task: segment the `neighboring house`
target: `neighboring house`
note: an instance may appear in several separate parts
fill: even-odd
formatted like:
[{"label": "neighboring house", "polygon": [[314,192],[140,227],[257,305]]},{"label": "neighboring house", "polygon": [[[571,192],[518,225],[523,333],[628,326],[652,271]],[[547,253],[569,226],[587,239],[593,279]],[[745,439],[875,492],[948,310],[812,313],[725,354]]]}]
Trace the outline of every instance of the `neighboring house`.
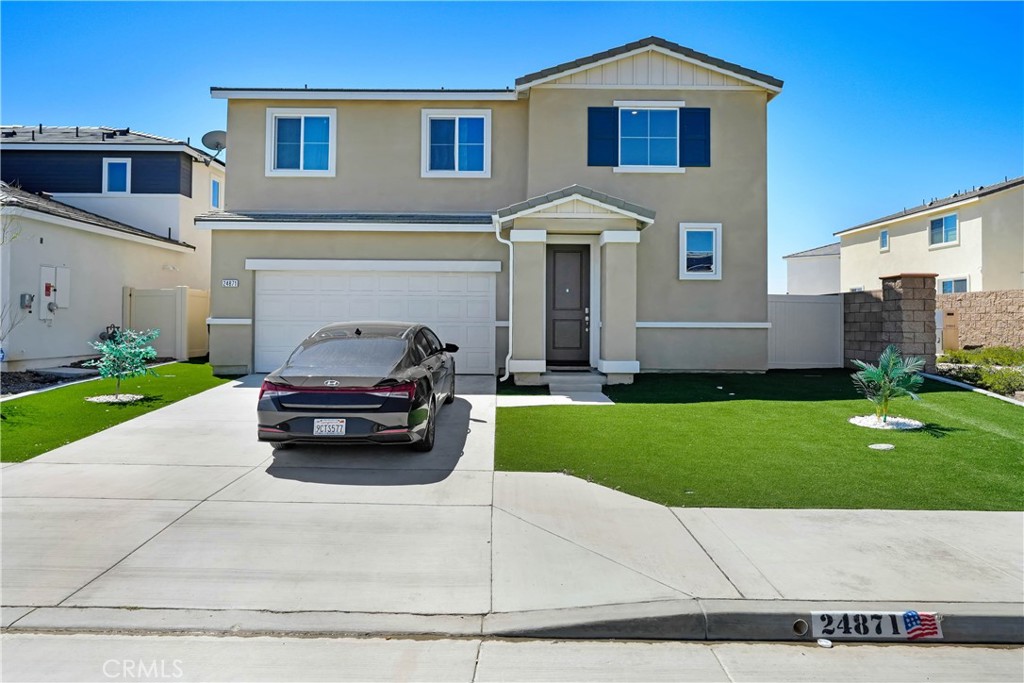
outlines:
[{"label": "neighboring house", "polygon": [[783,257],[787,267],[787,293],[791,295],[808,295],[833,294],[842,291],[840,285],[840,243],[836,242],[816,248],[794,253]]},{"label": "neighboring house", "polygon": [[182,141],[165,138],[124,128],[48,126],[4,126],[0,133],[0,175],[4,182],[30,192],[45,192],[55,200],[174,241],[181,241],[195,246],[194,256],[179,263],[179,284],[208,290],[210,275],[210,233],[195,230],[194,219],[197,215],[221,208],[225,199],[224,163]]},{"label": "neighboring house", "polygon": [[936,273],[939,294],[1024,289],[1024,176],[936,200],[835,233],[841,239],[841,289],[847,291],[878,289],[881,276],[902,273]]},{"label": "neighboring house", "polygon": [[4,354],[3,370],[20,370],[51,366],[95,355],[88,345],[109,323],[122,324],[123,287],[171,287],[181,284],[181,274],[196,257],[194,246],[149,232],[3,183],[0,187],[0,214],[4,237],[0,252],[0,289],[2,305],[0,332]]},{"label": "neighboring house", "polygon": [[232,187],[224,212],[198,218],[197,226],[213,231],[211,362],[218,373],[273,371],[303,337],[325,322],[363,319],[404,319],[429,323],[445,341],[459,344],[458,371],[485,374],[506,367],[519,383],[543,383],[551,366],[594,368],[613,382],[629,382],[636,372],[672,370],[763,370],[767,367],[766,142],[767,104],[783,87],[777,78],[653,37],[519,77],[513,90],[391,90],[212,88],[212,97],[226,99]]}]

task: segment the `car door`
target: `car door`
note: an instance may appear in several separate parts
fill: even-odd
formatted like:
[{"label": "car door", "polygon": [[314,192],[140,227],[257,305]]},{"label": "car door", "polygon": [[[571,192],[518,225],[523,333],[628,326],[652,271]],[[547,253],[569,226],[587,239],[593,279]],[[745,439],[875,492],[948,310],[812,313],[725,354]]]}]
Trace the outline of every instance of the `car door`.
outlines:
[{"label": "car door", "polygon": [[438,393],[441,393],[442,387],[446,396],[451,390],[451,382],[453,381],[454,369],[454,362],[449,353],[444,350],[444,346],[430,328],[424,328],[423,331],[428,340],[432,349],[436,349],[436,354],[440,361],[440,374],[436,385]]},{"label": "car door", "polygon": [[436,400],[443,385],[443,365],[440,350],[437,345],[433,344],[425,329],[421,329],[416,334],[414,339],[417,349],[424,358],[420,365],[431,375],[432,392]]}]

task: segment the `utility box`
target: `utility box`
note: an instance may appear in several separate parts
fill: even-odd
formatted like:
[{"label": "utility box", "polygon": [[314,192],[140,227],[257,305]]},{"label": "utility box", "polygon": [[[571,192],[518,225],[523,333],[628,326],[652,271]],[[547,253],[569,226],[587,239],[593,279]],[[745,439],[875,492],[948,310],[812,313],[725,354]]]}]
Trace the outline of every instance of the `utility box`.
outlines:
[{"label": "utility box", "polygon": [[958,318],[956,310],[945,310],[943,313],[942,338],[942,350],[955,350],[960,349],[959,335],[958,330]]}]

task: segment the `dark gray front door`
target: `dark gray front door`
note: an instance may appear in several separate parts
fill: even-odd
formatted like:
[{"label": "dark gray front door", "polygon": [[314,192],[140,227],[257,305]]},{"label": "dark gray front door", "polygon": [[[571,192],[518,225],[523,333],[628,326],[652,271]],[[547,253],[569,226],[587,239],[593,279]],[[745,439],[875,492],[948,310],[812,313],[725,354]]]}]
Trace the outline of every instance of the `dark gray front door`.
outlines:
[{"label": "dark gray front door", "polygon": [[589,323],[590,289],[589,262],[590,258],[589,245],[553,245],[547,247],[547,342],[546,357],[549,364],[562,365],[589,365],[590,327]]}]

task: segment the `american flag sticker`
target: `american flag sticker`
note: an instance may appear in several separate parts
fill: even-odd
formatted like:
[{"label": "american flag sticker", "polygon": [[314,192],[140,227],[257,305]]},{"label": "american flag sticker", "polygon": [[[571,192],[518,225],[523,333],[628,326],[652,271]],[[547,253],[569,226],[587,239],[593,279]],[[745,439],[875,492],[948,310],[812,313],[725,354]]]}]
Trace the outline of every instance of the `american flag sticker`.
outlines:
[{"label": "american flag sticker", "polygon": [[938,639],[943,639],[941,630],[940,619],[936,613],[920,613],[912,610],[903,613],[902,617],[908,640],[927,639],[931,638]]}]

